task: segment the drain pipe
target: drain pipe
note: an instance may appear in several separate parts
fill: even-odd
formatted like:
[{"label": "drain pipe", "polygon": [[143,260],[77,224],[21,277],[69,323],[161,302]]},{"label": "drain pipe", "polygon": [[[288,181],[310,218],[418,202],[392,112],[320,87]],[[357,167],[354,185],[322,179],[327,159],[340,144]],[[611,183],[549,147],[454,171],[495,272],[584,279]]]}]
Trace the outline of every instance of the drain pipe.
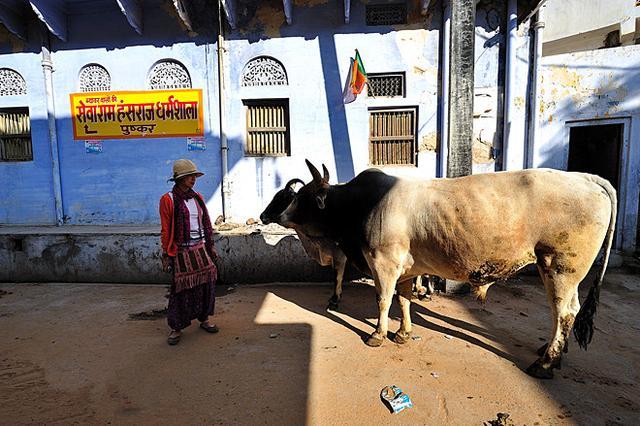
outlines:
[{"label": "drain pipe", "polygon": [[517,160],[515,150],[517,146],[512,136],[511,125],[511,114],[514,106],[515,84],[516,49],[517,29],[517,0],[508,0],[507,11],[506,55],[505,72],[504,116],[503,127],[503,170],[507,170],[522,169],[523,159]]},{"label": "drain pipe", "polygon": [[222,189],[221,193],[222,203],[222,213],[225,221],[230,220],[229,203],[230,205],[230,187],[228,173],[228,144],[224,126],[225,125],[224,78],[224,63],[223,58],[225,50],[223,45],[224,41],[222,18],[222,1],[218,0],[218,21],[219,27],[217,43],[218,73],[219,105],[219,122],[220,138],[221,160],[221,167]]},{"label": "drain pipe", "polygon": [[52,73],[53,73],[53,63],[51,59],[48,31],[43,26],[42,31],[42,65],[45,83],[45,92],[47,107],[47,114],[49,141],[52,165],[52,172],[53,190],[55,203],[56,221],[56,226],[61,226],[64,222],[63,206],[61,182],[60,165],[57,134]]},{"label": "drain pipe", "polygon": [[442,2],[443,24],[442,28],[441,59],[442,66],[441,83],[441,92],[440,101],[441,105],[440,124],[440,156],[437,175],[440,177],[446,177],[448,159],[449,117],[449,85],[450,63],[450,41],[451,19],[451,9],[448,1]]},{"label": "drain pipe", "polygon": [[526,161],[525,168],[531,168],[534,166],[534,150],[538,125],[538,114],[540,103],[538,89],[540,85],[539,75],[540,71],[540,61],[542,52],[543,36],[543,30],[545,26],[543,15],[544,8],[540,8],[537,13],[535,23],[533,24],[534,40],[535,43],[531,66],[532,70],[531,77],[531,84],[529,96],[530,104],[529,125],[527,143]]}]

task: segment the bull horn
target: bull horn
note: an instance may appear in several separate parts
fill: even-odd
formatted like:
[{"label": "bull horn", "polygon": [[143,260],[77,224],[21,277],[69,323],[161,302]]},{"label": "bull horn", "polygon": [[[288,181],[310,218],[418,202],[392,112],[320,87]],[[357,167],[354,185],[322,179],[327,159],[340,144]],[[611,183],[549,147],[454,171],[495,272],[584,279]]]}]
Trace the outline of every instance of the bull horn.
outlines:
[{"label": "bull horn", "polygon": [[299,183],[303,185],[305,184],[303,180],[296,178],[294,178],[287,182],[287,183],[285,186],[286,189],[291,189],[291,186],[296,183]]},{"label": "bull horn", "polygon": [[323,179],[324,179],[326,183],[328,183],[330,178],[328,169],[326,167],[323,163],[322,165],[323,171]]},{"label": "bull horn", "polygon": [[320,174],[317,168],[307,159],[305,159],[305,161],[312,175],[314,183],[315,182],[321,182],[322,179]]}]

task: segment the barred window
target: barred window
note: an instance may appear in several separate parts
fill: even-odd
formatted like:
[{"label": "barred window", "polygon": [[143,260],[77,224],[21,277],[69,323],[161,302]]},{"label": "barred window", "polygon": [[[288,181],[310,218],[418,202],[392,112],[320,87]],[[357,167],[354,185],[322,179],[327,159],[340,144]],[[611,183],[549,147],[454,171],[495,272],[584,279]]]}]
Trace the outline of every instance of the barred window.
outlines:
[{"label": "barred window", "polygon": [[176,61],[169,60],[165,60],[155,64],[149,72],[148,81],[149,88],[153,90],[179,89],[184,88],[192,88],[192,83],[188,71],[182,64]]},{"label": "barred window", "polygon": [[370,26],[407,24],[407,7],[405,3],[385,3],[383,4],[370,4],[366,5],[366,25]]},{"label": "barred window", "polygon": [[246,112],[247,128],[245,154],[251,156],[290,156],[289,113],[288,99],[284,100],[271,100],[249,101],[244,101]]},{"label": "barred window", "polygon": [[5,68],[0,68],[0,96],[21,95],[27,95],[27,90],[26,83],[23,77],[17,72],[11,69]]},{"label": "barred window", "polygon": [[370,165],[417,165],[416,108],[396,108],[398,109],[370,110],[369,122],[370,126],[369,148]]},{"label": "barred window", "polygon": [[382,73],[376,74],[372,73],[368,74],[368,96],[373,97],[406,97],[405,86],[405,72],[399,72],[397,73]]},{"label": "barred window", "polygon": [[244,86],[259,86],[282,85],[287,85],[288,83],[286,72],[284,66],[278,61],[272,58],[265,56],[261,56],[253,59],[247,63],[243,71],[241,85]]},{"label": "barred window", "polygon": [[29,161],[33,160],[31,134],[29,112],[28,108],[4,108],[0,110],[0,161],[8,162],[11,161]]},{"label": "barred window", "polygon": [[111,88],[111,78],[107,70],[103,67],[96,64],[90,64],[82,68],[79,78],[80,84],[80,92],[98,92],[109,91]]}]

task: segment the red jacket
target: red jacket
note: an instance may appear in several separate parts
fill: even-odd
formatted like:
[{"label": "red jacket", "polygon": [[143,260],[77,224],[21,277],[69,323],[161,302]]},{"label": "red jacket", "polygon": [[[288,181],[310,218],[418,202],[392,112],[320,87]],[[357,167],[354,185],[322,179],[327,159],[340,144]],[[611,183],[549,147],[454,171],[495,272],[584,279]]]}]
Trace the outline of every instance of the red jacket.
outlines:
[{"label": "red jacket", "polygon": [[[177,245],[174,240],[174,210],[173,212],[174,205],[172,195],[168,192],[161,197],[159,207],[159,211],[161,222],[161,243],[163,254],[165,253],[172,257],[176,256],[177,252]],[[196,195],[204,202],[202,195],[196,191]]]}]

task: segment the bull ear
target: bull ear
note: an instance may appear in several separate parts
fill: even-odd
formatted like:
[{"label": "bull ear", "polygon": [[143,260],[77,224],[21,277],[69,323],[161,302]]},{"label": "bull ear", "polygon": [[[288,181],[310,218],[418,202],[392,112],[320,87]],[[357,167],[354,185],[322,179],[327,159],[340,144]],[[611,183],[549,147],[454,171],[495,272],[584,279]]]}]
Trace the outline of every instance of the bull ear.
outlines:
[{"label": "bull ear", "polygon": [[314,183],[315,182],[320,182],[322,179],[319,172],[315,166],[314,167],[308,159],[304,159],[312,175]]},{"label": "bull ear", "polygon": [[323,173],[323,178],[326,183],[328,183],[330,178],[329,173],[325,165],[323,164],[322,163]]},{"label": "bull ear", "polygon": [[316,195],[316,201],[319,209],[325,209],[326,206],[325,201],[327,195],[325,191],[324,193],[323,193]]}]

